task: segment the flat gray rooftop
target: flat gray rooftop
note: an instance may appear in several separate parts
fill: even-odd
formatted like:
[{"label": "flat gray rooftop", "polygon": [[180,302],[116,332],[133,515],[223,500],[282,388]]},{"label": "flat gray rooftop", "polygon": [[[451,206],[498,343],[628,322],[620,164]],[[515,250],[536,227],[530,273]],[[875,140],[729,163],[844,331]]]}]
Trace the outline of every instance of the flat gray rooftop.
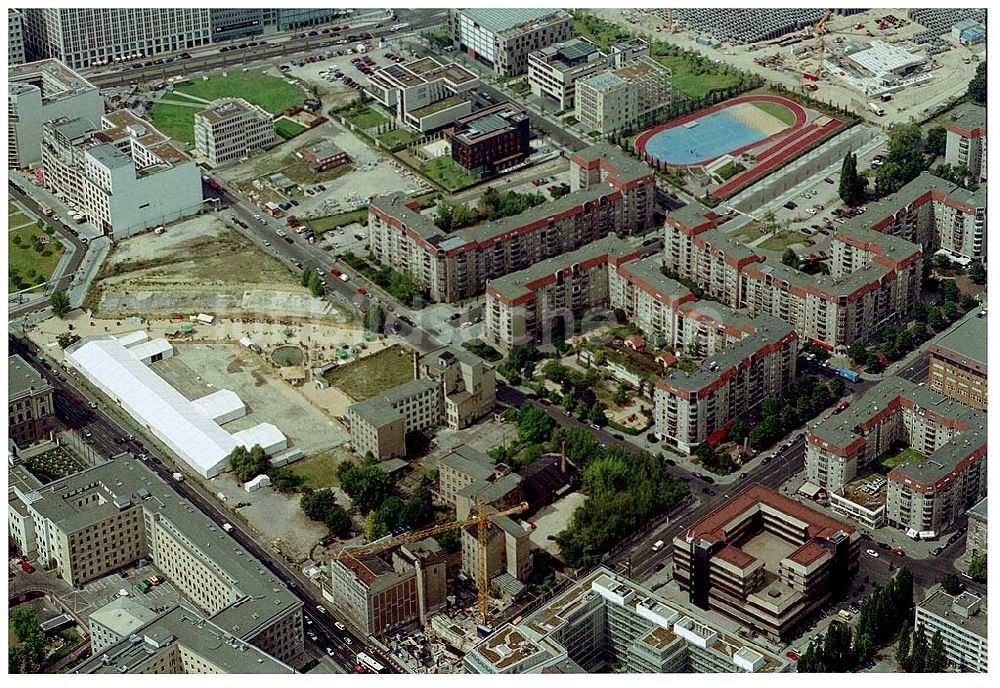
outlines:
[{"label": "flat gray rooftop", "polygon": [[50,384],[46,381],[38,371],[17,354],[8,357],[8,397],[10,402],[20,397],[38,393],[52,388]]},{"label": "flat gray rooftop", "polygon": [[985,365],[987,361],[987,317],[978,317],[979,309],[973,309],[968,313],[953,326],[933,339],[932,345],[936,345],[977,362]]}]

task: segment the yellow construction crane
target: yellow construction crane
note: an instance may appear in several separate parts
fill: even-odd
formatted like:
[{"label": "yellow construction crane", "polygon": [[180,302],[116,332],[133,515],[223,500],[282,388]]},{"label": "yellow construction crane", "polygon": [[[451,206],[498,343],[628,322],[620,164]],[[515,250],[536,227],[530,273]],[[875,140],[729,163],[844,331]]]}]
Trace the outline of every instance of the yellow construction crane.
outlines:
[{"label": "yellow construction crane", "polygon": [[525,512],[529,507],[528,502],[522,502],[516,506],[508,509],[491,513],[486,512],[484,503],[480,502],[478,506],[478,512],[473,518],[440,524],[401,535],[396,537],[343,551],[330,558],[334,561],[342,560],[383,551],[399,545],[420,540],[448,531],[471,525],[477,525],[479,550],[478,557],[478,598],[480,616],[484,626],[488,623],[488,564],[487,559],[488,527],[491,521],[499,517]]},{"label": "yellow construction crane", "polygon": [[815,32],[819,35],[821,35],[827,32],[825,26],[828,21],[833,13],[833,9],[827,9],[823,17],[817,23],[814,28]]}]

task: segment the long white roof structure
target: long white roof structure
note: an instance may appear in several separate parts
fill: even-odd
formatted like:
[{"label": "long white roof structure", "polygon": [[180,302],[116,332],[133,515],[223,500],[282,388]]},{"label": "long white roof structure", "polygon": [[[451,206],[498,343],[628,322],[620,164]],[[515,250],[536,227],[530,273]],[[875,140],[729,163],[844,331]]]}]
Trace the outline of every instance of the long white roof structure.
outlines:
[{"label": "long white roof structure", "polygon": [[[241,442],[240,438],[229,433],[214,422],[210,414],[185,397],[137,358],[134,352],[116,340],[109,338],[87,340],[66,349],[67,360],[93,384],[118,403],[141,424],[148,428],[194,470],[204,477],[213,477],[225,469],[227,456]],[[275,439],[272,433],[268,433],[272,444]]]}]

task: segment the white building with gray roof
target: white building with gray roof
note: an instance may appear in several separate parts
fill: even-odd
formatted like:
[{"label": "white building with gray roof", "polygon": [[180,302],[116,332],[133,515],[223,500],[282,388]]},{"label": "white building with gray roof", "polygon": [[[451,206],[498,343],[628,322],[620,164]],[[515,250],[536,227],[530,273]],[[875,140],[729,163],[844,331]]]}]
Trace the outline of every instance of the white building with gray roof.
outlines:
[{"label": "white building with gray roof", "polygon": [[479,8],[450,9],[449,18],[449,33],[453,44],[456,48],[489,66],[499,75],[505,76],[521,74],[527,70],[529,53],[573,37],[573,17],[566,10],[527,7],[513,8]]}]

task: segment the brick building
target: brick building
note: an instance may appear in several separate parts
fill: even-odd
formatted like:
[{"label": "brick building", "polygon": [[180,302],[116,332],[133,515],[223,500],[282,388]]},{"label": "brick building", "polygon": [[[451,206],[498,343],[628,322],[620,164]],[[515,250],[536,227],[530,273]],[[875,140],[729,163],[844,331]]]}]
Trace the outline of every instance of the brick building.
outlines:
[{"label": "brick building", "polygon": [[525,162],[531,153],[529,119],[524,110],[511,102],[504,102],[456,119],[450,140],[452,159],[475,176],[479,178],[491,177]]}]

